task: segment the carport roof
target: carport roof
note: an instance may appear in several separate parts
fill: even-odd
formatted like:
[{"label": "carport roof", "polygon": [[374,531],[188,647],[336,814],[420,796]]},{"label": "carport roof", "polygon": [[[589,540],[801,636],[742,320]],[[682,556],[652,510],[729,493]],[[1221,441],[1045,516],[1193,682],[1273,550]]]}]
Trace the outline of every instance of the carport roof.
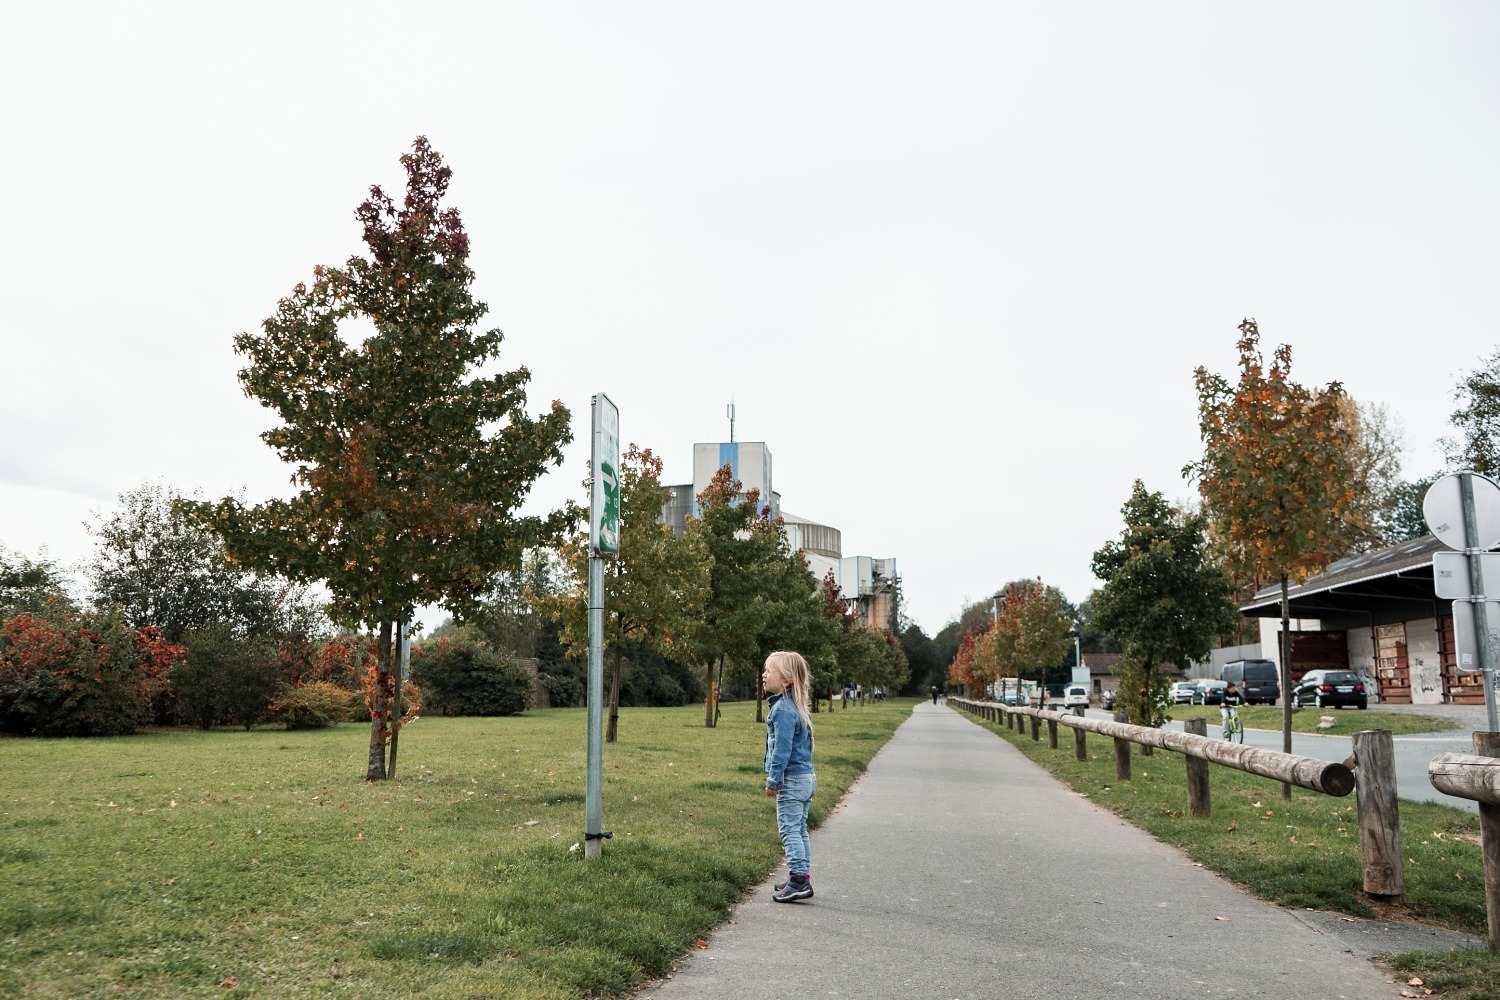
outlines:
[{"label": "carport roof", "polygon": [[[1447,547],[1434,536],[1429,534],[1388,548],[1345,558],[1331,563],[1324,573],[1288,588],[1293,617],[1317,618],[1327,611],[1347,610],[1349,599],[1376,597],[1433,597],[1432,555]],[[1280,585],[1276,583],[1257,592],[1250,603],[1240,608],[1243,614],[1255,617],[1272,617],[1280,615]]]}]

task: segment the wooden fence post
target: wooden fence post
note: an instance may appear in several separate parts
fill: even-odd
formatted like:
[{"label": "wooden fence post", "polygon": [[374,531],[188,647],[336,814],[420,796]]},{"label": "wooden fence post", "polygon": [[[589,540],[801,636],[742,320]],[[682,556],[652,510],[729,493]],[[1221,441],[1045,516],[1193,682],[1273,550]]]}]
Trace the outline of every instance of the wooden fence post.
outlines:
[{"label": "wooden fence post", "polygon": [[1057,721],[1054,719],[1047,720],[1049,749],[1058,749]]},{"label": "wooden fence post", "polygon": [[[1211,815],[1211,807],[1208,768],[1208,761],[1199,758],[1186,756],[1189,815],[1206,817]],[[1183,724],[1184,732],[1194,735],[1207,737],[1207,720],[1203,718],[1186,719]]]},{"label": "wooden fence post", "polygon": [[1073,728],[1075,759],[1082,762],[1087,761],[1086,738],[1086,731],[1080,728]]},{"label": "wooden fence post", "polygon": [[1030,718],[1030,733],[1033,741],[1039,741],[1040,735],[1040,719],[1038,715],[1032,715]]},{"label": "wooden fence post", "polygon": [[[1489,942],[1492,948],[1500,948],[1500,806],[1480,801],[1478,805],[1481,822],[1481,843],[1484,862],[1484,873]],[[1475,754],[1479,756],[1500,757],[1500,733],[1484,732],[1474,732],[1473,737]]]},{"label": "wooden fence post", "polygon": [[[1121,781],[1130,781],[1130,741],[1115,736],[1115,779]],[[1125,723],[1125,712],[1115,712],[1115,723]]]},{"label": "wooden fence post", "polygon": [[1386,897],[1404,896],[1404,869],[1398,810],[1393,736],[1389,730],[1365,730],[1353,734],[1354,770],[1364,893]]}]

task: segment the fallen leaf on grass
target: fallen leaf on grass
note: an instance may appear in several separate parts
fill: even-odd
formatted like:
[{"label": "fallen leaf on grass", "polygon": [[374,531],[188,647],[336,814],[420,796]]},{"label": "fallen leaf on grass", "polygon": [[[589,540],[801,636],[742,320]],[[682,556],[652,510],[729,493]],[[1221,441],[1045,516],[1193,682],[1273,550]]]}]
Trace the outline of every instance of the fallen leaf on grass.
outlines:
[{"label": "fallen leaf on grass", "polygon": [[1424,980],[1419,977],[1412,977],[1407,981],[1405,985],[1410,986],[1425,986]]},{"label": "fallen leaf on grass", "polygon": [[175,885],[175,878],[171,878],[161,882],[160,884],[164,886],[170,886]]},{"label": "fallen leaf on grass", "polygon": [[698,949],[707,949],[709,946],[707,942],[701,938],[697,938],[694,943],[694,947]]},{"label": "fallen leaf on grass", "polygon": [[226,977],[219,985],[224,988],[234,988],[237,984],[237,980],[232,977]]}]

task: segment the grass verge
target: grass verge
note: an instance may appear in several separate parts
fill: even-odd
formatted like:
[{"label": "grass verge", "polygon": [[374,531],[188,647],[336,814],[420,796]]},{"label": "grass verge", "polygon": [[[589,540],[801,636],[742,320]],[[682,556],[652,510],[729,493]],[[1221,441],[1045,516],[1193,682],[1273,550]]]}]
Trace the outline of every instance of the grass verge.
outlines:
[{"label": "grass verge", "polygon": [[[1212,816],[1195,817],[1188,815],[1185,758],[1167,751],[1132,758],[1132,780],[1115,780],[1112,741],[1092,734],[1087,737],[1088,761],[1075,761],[1071,733],[1060,732],[1059,749],[1049,749],[1044,735],[1036,742],[1020,731],[966,716],[998,734],[1074,790],[1133,823],[1259,897],[1285,907],[1328,910],[1360,917],[1416,920],[1482,936],[1486,934],[1483,863],[1477,815],[1445,805],[1401,799],[1400,810],[1407,896],[1403,906],[1374,905],[1363,895],[1355,797],[1333,798],[1294,787],[1291,801],[1280,799],[1280,783],[1220,766],[1209,766]],[[1487,950],[1460,950],[1446,953],[1414,952],[1386,957],[1394,969],[1423,978],[1427,987],[1452,1000],[1500,1000],[1500,958]],[[1359,720],[1374,723],[1379,714],[1366,711]],[[1218,727],[1217,712],[1211,706],[1210,732]]]},{"label": "grass verge", "polygon": [[[547,1000],[614,994],[660,972],[727,915],[728,907],[781,860],[772,802],[763,795],[763,726],[754,723],[754,705],[730,704],[716,729],[703,729],[701,708],[624,710],[619,743],[604,747],[604,827],[614,833],[599,860],[584,862],[582,846],[586,730],[583,710],[551,710],[508,719],[425,719],[403,732],[399,778],[375,785],[363,782],[368,730],[355,724],[312,733],[156,731],[125,739],[0,740],[6,775],[0,827],[0,996],[133,998],[317,996]],[[819,823],[913,706],[904,699],[816,716],[819,784],[810,819]]]},{"label": "grass verge", "polygon": [[[1306,733],[1329,732],[1318,727],[1322,716],[1332,716],[1339,724],[1332,732],[1352,732],[1365,729],[1387,729],[1395,736],[1455,730],[1461,728],[1458,723],[1434,717],[1400,712],[1386,712],[1375,710],[1305,708],[1294,710],[1292,718],[1292,731]],[[1240,717],[1247,728],[1282,731],[1282,708],[1278,706],[1239,706]],[[1170,717],[1176,719],[1203,717],[1209,719],[1210,733],[1219,729],[1221,715],[1217,706],[1176,705],[1170,708]]]}]

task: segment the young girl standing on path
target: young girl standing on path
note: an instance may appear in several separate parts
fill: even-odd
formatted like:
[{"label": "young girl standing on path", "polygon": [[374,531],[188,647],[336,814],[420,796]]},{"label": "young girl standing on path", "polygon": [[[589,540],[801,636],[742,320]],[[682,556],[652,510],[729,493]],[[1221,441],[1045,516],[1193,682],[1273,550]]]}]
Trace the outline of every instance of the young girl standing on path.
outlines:
[{"label": "young girl standing on path", "polygon": [[803,657],[796,652],[778,651],[770,654],[765,662],[762,681],[768,695],[767,746],[764,767],[767,773],[766,795],[775,797],[778,828],[787,856],[789,879],[775,887],[773,899],[779,903],[811,898],[814,894],[809,877],[810,856],[807,823],[808,810],[816,788],[816,780],[812,765],[812,727],[808,705],[808,667]]}]

